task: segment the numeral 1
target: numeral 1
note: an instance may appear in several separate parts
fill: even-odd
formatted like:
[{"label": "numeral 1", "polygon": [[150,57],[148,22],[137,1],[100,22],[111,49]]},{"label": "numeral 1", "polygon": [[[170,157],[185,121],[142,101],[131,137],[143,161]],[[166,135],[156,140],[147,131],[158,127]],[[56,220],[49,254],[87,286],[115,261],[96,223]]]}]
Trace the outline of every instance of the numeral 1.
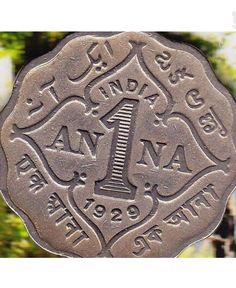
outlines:
[{"label": "numeral 1", "polygon": [[133,199],[135,195],[136,187],[129,182],[128,177],[128,168],[130,157],[131,151],[131,147],[133,138],[138,107],[138,101],[130,99],[124,99],[101,119],[102,123],[108,128],[114,130],[113,135],[112,143],[110,153],[110,157],[108,165],[107,174],[105,178],[101,181],[97,181],[95,185],[95,193],[101,195],[124,199]]}]

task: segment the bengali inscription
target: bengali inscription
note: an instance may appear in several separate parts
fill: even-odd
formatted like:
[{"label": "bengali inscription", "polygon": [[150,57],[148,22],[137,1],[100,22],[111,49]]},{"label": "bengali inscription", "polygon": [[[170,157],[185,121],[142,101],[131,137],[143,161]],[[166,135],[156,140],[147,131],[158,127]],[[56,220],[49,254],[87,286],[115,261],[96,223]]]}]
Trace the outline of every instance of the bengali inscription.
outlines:
[{"label": "bengali inscription", "polygon": [[162,234],[162,230],[160,229],[158,225],[154,225],[143,233],[142,235],[138,236],[134,239],[134,244],[137,248],[134,252],[133,250],[133,255],[137,256],[138,257],[143,256],[145,252],[150,251],[151,251],[151,242],[156,242],[160,244],[162,243],[162,237],[161,239]]},{"label": "bengali inscription", "polygon": [[[227,104],[223,98],[218,102],[211,103],[219,88],[214,87],[214,81],[207,82],[209,75],[204,75],[204,69],[199,69],[201,60],[190,50],[173,46],[155,36],[149,43],[150,35],[131,33],[124,37],[119,34],[108,37],[100,35],[69,40],[75,42],[64,47],[60,57],[54,57],[52,62],[47,56],[44,64],[25,77],[25,81],[16,85],[15,92],[20,98],[12,102],[17,104],[3,129],[1,142],[9,164],[8,181],[6,185],[11,190],[7,199],[16,199],[22,205],[17,212],[25,211],[29,228],[34,227],[32,234],[39,243],[47,241],[54,251],[67,255],[111,257],[116,256],[132,256],[136,257],[176,255],[185,244],[203,232],[207,235],[218,220],[218,206],[222,211],[228,191],[223,195],[222,187],[231,187],[235,158],[234,151],[230,148],[231,116],[223,116],[220,104]],[[196,185],[203,183],[211,183],[198,189]],[[21,200],[20,186],[26,194]],[[89,238],[90,233],[96,237],[96,243]],[[215,152],[216,144],[222,154]],[[37,223],[28,223],[31,219],[36,219]],[[229,104],[225,108],[230,115]],[[4,140],[5,135],[10,135],[9,139]],[[64,243],[65,251],[60,250]],[[12,170],[15,177],[11,180]],[[25,196],[29,201],[23,202]],[[20,153],[12,156],[13,152]],[[21,113],[22,106],[25,113]]]},{"label": "bengali inscription", "polygon": [[162,220],[167,223],[167,225],[177,226],[181,224],[182,222],[189,223],[190,223],[191,219],[191,217],[199,217],[198,210],[205,207],[206,208],[212,208],[211,201],[219,201],[219,198],[216,192],[215,193],[215,188],[213,184],[209,184],[199,192],[189,199],[174,211]]}]

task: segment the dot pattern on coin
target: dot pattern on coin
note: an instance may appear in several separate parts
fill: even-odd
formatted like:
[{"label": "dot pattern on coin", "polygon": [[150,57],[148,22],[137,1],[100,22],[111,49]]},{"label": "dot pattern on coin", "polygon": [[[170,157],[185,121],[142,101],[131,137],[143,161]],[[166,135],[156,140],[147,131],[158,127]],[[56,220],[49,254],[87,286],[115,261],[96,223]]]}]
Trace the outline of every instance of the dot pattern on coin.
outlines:
[{"label": "dot pattern on coin", "polygon": [[0,182],[2,192],[7,203],[23,219],[32,238],[42,247],[56,254],[78,257],[169,257],[178,255],[188,245],[211,234],[221,220],[227,200],[235,185],[236,175],[235,122],[235,104],[233,98],[217,80],[205,58],[196,50],[183,44],[174,43],[154,33],[126,33],[95,33],[73,34],[66,38],[51,52],[35,60],[23,69],[16,80],[12,97],[1,115],[1,161]]}]

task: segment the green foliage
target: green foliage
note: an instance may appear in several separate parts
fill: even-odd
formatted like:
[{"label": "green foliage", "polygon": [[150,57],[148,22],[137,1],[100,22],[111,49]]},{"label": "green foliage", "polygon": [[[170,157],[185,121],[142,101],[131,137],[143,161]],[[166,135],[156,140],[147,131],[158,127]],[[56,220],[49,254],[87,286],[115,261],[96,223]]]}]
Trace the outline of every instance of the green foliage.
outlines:
[{"label": "green foliage", "polygon": [[220,52],[226,43],[225,37],[230,34],[225,32],[224,36],[218,37],[213,33],[207,37],[203,37],[203,34],[197,33],[181,32],[183,33],[173,33],[175,34],[167,33],[161,33],[166,36],[172,40],[189,44],[198,49],[206,56],[216,75],[220,81],[224,84],[233,95],[236,99],[236,68],[231,65],[227,60],[225,56]]},{"label": "green foliage", "polygon": [[[0,57],[6,55],[10,55],[14,63],[15,73],[23,65],[27,64],[30,60],[43,54],[54,48],[59,41],[69,33],[63,32],[0,32]],[[0,195],[0,257],[55,257],[51,254],[46,252],[35,244],[30,238],[21,219],[8,208]],[[225,38],[218,39],[214,37],[206,38],[197,33],[162,33],[173,40],[186,42],[200,49],[207,57],[218,77],[229,90],[236,95],[236,69],[231,66],[227,61],[224,55],[219,53],[220,49],[225,45]],[[180,257],[212,257],[213,253],[205,243],[204,245],[208,247],[205,251],[196,250],[196,246],[191,246],[182,253]]]},{"label": "green foliage", "polygon": [[168,33],[162,33],[164,37],[165,36],[175,41],[176,41],[189,44],[195,48],[197,48],[205,55],[206,55],[210,63],[212,64],[213,68],[215,68],[217,64],[217,59],[216,55],[217,51],[223,47],[225,43],[225,39],[220,39],[220,40],[213,36],[212,36],[207,39],[197,33],[181,32],[183,33],[174,33],[176,34]]},{"label": "green foliage", "polygon": [[218,55],[216,60],[215,61],[216,63],[215,68],[215,72],[218,77],[220,80],[228,89],[233,95],[236,100],[236,69],[234,68],[228,63],[223,55]]},{"label": "green foliage", "polygon": [[35,57],[39,56],[45,53],[54,48],[57,42],[63,38],[68,33],[64,32],[0,32],[0,57],[7,55],[10,55],[14,63],[14,67],[18,70],[22,65],[26,64]]},{"label": "green foliage", "polygon": [[200,49],[206,56],[212,67],[216,75],[219,79],[228,89],[236,98],[236,69],[232,67],[230,63],[227,61],[225,56],[219,52],[224,46],[226,42],[225,38],[220,39],[220,40],[213,36],[208,39],[203,38],[195,34],[188,33],[184,33],[183,36],[184,38],[196,47]]},{"label": "green foliage", "polygon": [[32,36],[32,32],[1,32],[0,35],[0,57],[6,55],[10,55],[12,58],[14,63],[17,64],[22,64],[24,56],[26,39]]},{"label": "green foliage", "polygon": [[[15,74],[22,65],[27,64],[30,60],[43,54],[54,48],[57,42],[68,33],[62,32],[0,32],[0,57],[3,56],[8,55],[12,58],[15,70]],[[29,236],[21,219],[7,207],[0,195],[0,257],[56,257],[42,249],[33,242]]]},{"label": "green foliage", "polygon": [[36,245],[30,238],[21,219],[8,208],[0,195],[0,257],[53,257],[53,255],[45,251]]}]

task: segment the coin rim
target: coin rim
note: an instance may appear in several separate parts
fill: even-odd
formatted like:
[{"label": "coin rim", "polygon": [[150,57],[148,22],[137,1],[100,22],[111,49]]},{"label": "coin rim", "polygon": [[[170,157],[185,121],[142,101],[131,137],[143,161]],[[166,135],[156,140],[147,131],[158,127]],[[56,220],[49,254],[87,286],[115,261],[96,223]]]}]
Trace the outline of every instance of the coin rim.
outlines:
[{"label": "coin rim", "polygon": [[[46,63],[55,57],[68,42],[75,38],[83,36],[108,37],[127,32],[76,32],[69,35],[62,39],[53,50],[41,56],[34,59],[20,70],[16,76],[11,96],[9,100],[0,113],[0,137],[2,132],[2,127],[4,123],[13,110],[17,101],[19,94],[19,90],[24,78],[30,70],[39,65]],[[26,228],[31,238],[42,248],[51,253],[62,256],[71,257],[82,257],[77,254],[59,250],[54,248],[41,238],[35,226],[30,218],[21,208],[17,207],[11,199],[7,187],[7,183],[8,167],[5,153],[0,143],[0,158],[2,163],[0,163],[0,192],[8,205],[23,221]],[[198,49],[190,44],[180,43],[166,38],[156,32],[132,32],[135,33],[143,33],[171,48],[190,53],[200,61],[204,68],[206,76],[216,89],[224,95],[232,106],[235,105],[236,101],[227,89],[218,78],[214,72],[206,56]],[[174,251],[167,257],[177,257],[184,249],[193,244],[210,236],[220,224],[225,211],[227,202],[231,194],[234,190],[236,186],[236,177],[233,182],[226,189],[221,200],[223,203],[218,215],[212,223],[206,230],[196,236],[185,242]],[[232,135],[235,144],[236,142],[236,128],[232,133]],[[233,126],[236,126],[236,111],[232,111],[234,112]]]}]

